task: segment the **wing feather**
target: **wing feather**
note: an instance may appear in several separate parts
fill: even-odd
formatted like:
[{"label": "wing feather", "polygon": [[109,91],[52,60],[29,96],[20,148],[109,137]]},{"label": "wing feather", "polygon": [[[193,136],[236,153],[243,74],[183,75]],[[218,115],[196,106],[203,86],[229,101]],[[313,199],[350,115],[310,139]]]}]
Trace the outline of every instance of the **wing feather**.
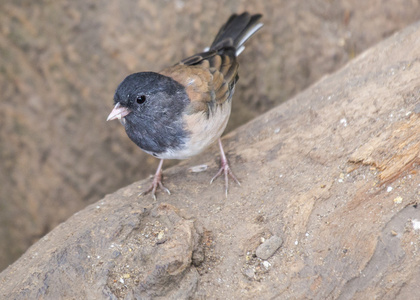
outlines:
[{"label": "wing feather", "polygon": [[226,102],[231,100],[235,84],[238,79],[238,64],[236,60],[234,48],[224,48],[223,51],[211,51],[200,53],[185,59],[176,65],[165,69],[160,72],[161,74],[172,78],[184,86],[191,102],[188,112],[191,113],[202,111],[209,114],[213,108],[218,105],[222,105]]}]

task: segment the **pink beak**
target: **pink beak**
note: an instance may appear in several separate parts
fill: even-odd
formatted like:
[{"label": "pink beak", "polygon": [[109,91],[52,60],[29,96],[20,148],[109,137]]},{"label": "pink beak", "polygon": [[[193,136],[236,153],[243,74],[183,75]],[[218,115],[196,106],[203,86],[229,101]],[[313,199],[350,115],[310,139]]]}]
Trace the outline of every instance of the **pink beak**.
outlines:
[{"label": "pink beak", "polygon": [[132,112],[131,110],[125,107],[121,106],[119,102],[115,105],[115,106],[111,113],[109,115],[107,119],[107,121],[116,119],[117,118],[120,120],[124,117]]}]

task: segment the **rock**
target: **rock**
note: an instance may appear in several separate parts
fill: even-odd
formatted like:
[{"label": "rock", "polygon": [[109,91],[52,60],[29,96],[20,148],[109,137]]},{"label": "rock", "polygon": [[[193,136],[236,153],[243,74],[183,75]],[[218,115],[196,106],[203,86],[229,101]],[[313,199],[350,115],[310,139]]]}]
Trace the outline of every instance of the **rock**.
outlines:
[{"label": "rock", "polygon": [[[201,50],[211,42],[218,29],[231,13],[246,10],[263,13],[265,26],[250,42],[240,60],[239,80],[236,89],[232,114],[228,124],[228,132],[295,95],[325,75],[333,72],[367,48],[420,18],[419,2],[402,0],[385,1],[375,0],[362,1],[358,0],[333,1],[313,0],[291,2],[287,0],[197,1],[192,4],[184,0],[122,1],[112,0],[101,2],[79,0],[67,1],[30,1],[0,0],[0,88],[1,92],[0,115],[0,271],[12,263],[31,245],[74,213],[120,188],[153,173],[158,163],[156,159],[142,152],[129,140],[120,124],[104,122],[112,107],[112,97],[118,83],[129,73],[145,70],[157,71]],[[189,164],[186,168],[213,162],[202,157],[193,164]],[[281,136],[281,126],[270,128]],[[167,160],[164,169],[178,162]]]},{"label": "rock", "polygon": [[278,236],[274,235],[273,236],[266,240],[260,245],[258,247],[256,250],[256,256],[264,260],[266,260],[272,256],[279,249],[283,242],[282,238]]},{"label": "rock", "polygon": [[252,267],[248,267],[243,270],[243,274],[250,280],[254,280],[255,278],[255,271]]},{"label": "rock", "polygon": [[[193,294],[199,281],[198,273],[191,265],[193,253],[199,247],[198,242],[200,238],[194,221],[183,218],[176,207],[168,204],[156,205],[153,209],[146,211],[139,204],[121,205],[118,210],[113,210],[110,201],[103,199],[99,205],[90,206],[57,228],[58,232],[53,231],[31,248],[33,251],[24,261],[29,276],[22,282],[39,287],[31,291],[17,288],[10,291],[13,295],[0,288],[1,298],[28,299],[44,298],[55,299],[71,298],[80,299],[97,299],[104,295],[112,295],[117,298],[133,298],[149,299],[159,297],[167,299],[187,299]],[[159,239],[159,233],[164,230],[168,240],[162,243]],[[48,243],[49,251],[42,250]],[[87,287],[91,285],[95,287],[94,291]],[[69,283],[74,284],[74,288],[69,288]],[[46,272],[45,276],[35,275]],[[100,206],[101,212],[96,212]],[[103,218],[103,213],[108,218]],[[73,235],[78,230],[79,234]],[[8,270],[14,270],[13,266]]]}]

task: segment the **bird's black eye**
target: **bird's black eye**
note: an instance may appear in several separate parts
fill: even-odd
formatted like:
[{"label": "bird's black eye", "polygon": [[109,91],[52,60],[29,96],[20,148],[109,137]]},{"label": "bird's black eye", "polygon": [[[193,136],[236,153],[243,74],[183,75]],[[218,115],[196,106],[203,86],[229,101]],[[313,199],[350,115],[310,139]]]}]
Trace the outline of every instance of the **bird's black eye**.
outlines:
[{"label": "bird's black eye", "polygon": [[142,96],[137,96],[136,101],[138,104],[143,104],[146,100],[146,96],[144,95],[140,95]]}]

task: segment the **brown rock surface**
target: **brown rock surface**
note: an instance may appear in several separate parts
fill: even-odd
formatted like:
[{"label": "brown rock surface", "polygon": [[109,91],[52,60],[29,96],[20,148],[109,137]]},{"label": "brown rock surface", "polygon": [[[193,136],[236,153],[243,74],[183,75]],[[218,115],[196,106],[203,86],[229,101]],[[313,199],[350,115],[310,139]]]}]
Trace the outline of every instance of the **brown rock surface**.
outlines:
[{"label": "brown rock surface", "polygon": [[236,92],[230,130],[285,100],[324,75],[336,69],[364,49],[420,17],[419,3],[415,1],[329,1],[315,0],[295,2],[287,1],[131,1],[127,2],[111,1],[100,3],[93,1],[6,1],[0,1],[0,87],[2,98],[0,105],[0,268],[4,268],[31,244],[73,213],[120,187],[153,172],[157,162],[139,150],[127,137],[117,122],[108,125],[104,121],[112,106],[112,97],[115,87],[126,74],[140,70],[158,70],[200,50],[209,44],[218,28],[232,12],[247,10],[264,14],[265,28],[251,40],[241,60],[240,79]]},{"label": "brown rock surface", "polygon": [[[112,299],[132,299],[136,297],[166,299],[419,299],[420,230],[419,155],[417,144],[420,138],[419,123],[420,75],[420,23],[416,23],[365,52],[334,74],[326,77],[292,99],[232,132],[224,140],[233,169],[242,181],[242,186],[231,185],[229,198],[225,200],[222,180],[208,186],[208,180],[217,169],[216,145],[201,155],[166,171],[165,183],[173,195],[158,194],[158,203],[153,203],[151,197],[137,197],[139,189],[149,183],[142,181],[124,188],[81,211],[60,225],[34,245],[16,262],[0,274],[0,296],[5,299],[63,298]],[[266,261],[255,257],[255,251],[262,242],[274,235],[283,238],[282,246]],[[187,167],[207,162],[209,168],[206,172],[190,173]]]}]

